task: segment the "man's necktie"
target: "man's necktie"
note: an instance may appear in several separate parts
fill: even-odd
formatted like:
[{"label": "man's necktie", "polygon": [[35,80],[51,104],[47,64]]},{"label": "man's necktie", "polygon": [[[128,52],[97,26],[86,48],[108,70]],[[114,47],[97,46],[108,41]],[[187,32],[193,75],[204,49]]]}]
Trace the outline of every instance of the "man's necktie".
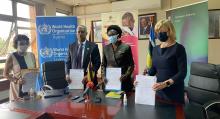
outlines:
[{"label": "man's necktie", "polygon": [[82,68],[82,54],[83,48],[83,44],[80,44],[79,49],[78,47],[78,52],[76,62],[76,68],[78,69]]}]

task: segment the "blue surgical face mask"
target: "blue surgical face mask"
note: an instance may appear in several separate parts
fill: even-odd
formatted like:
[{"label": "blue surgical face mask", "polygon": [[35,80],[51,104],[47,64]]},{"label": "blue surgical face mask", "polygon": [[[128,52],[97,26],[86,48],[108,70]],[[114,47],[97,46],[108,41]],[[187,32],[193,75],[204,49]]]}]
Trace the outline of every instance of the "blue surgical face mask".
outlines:
[{"label": "blue surgical face mask", "polygon": [[158,38],[161,42],[165,42],[169,39],[168,38],[167,32],[159,32],[158,34]]},{"label": "blue surgical face mask", "polygon": [[113,44],[115,44],[116,43],[118,39],[117,40],[118,35],[112,35],[114,36],[109,36],[109,42]]}]

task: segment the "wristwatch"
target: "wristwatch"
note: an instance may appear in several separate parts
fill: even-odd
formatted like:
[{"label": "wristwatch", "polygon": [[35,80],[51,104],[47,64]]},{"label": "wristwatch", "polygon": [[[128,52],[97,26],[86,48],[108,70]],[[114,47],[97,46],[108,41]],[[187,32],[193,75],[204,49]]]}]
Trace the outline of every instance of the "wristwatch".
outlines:
[{"label": "wristwatch", "polygon": [[170,87],[171,83],[168,81],[164,82],[166,83],[167,87]]}]

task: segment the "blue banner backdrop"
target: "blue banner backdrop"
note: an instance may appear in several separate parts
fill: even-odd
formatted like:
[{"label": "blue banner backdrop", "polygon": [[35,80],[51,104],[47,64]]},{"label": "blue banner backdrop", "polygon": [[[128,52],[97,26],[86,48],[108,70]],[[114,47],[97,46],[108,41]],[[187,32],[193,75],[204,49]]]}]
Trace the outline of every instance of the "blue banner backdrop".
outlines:
[{"label": "blue banner backdrop", "polygon": [[[47,61],[66,61],[67,56],[68,52],[68,45],[76,41],[76,35],[77,21],[77,17],[72,16],[70,17],[37,17],[36,19],[37,33],[38,56],[40,68],[41,72],[42,70],[42,63],[46,62]],[[37,82],[37,89],[35,90],[39,90],[43,84],[42,75],[40,75],[40,77]]]}]

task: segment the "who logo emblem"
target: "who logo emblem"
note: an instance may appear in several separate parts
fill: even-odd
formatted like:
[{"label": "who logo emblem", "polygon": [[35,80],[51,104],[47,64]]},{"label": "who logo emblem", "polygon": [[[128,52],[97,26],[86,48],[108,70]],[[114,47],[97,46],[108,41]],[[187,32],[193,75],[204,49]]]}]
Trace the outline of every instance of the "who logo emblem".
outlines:
[{"label": "who logo emblem", "polygon": [[38,32],[41,34],[50,34],[51,32],[51,26],[46,24],[42,24],[44,25],[39,25],[38,28]]}]

